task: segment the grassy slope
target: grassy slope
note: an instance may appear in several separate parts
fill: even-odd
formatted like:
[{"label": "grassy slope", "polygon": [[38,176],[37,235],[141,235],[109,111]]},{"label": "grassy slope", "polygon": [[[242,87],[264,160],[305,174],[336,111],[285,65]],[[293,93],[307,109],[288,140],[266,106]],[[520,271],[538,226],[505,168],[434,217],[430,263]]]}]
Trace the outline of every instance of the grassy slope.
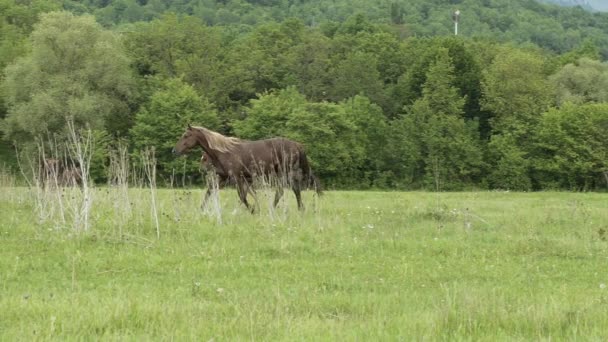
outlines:
[{"label": "grassy slope", "polygon": [[[364,340],[405,338],[462,339],[606,339],[608,335],[608,288],[600,288],[608,283],[608,246],[603,231],[608,231],[608,197],[603,194],[533,193],[424,193],[328,192],[320,204],[320,213],[295,214],[290,193],[288,213],[281,212],[272,221],[266,211],[252,217],[239,208],[234,190],[227,190],[221,195],[224,202],[223,225],[201,215],[196,209],[200,193],[187,191],[160,191],[161,239],[156,240],[145,193],[130,194],[134,212],[128,222],[114,219],[111,190],[100,190],[95,194],[94,231],[76,238],[52,223],[37,224],[25,190],[3,190],[0,197],[0,340],[40,338],[74,339],[100,337],[118,337],[131,339],[224,340],[244,339],[271,340],[313,339]],[[312,208],[310,193],[305,202]],[[124,238],[118,235],[122,223]]]}]

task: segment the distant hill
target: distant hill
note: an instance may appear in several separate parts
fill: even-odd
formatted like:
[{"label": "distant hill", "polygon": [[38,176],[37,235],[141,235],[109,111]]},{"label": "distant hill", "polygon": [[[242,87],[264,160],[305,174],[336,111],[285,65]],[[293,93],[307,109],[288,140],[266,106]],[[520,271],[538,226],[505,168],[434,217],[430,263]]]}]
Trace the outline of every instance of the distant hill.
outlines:
[{"label": "distant hill", "polygon": [[[608,10],[608,0],[464,0],[388,0],[380,1],[358,0],[182,0],[178,1],[158,0],[131,0],[105,1],[89,0],[83,1],[63,0],[63,8],[78,13],[91,12],[103,26],[110,27],[158,18],[168,11],[197,17],[210,26],[225,26],[238,27],[237,31],[269,21],[280,21],[295,17],[303,21],[306,25],[322,27],[325,33],[335,32],[341,23],[348,25],[364,25],[356,16],[361,14],[368,23],[384,25],[398,31],[402,37],[414,36],[423,37],[453,35],[452,13],[458,8],[461,12],[459,34],[466,37],[475,37],[526,44],[531,43],[558,53],[563,53],[578,47],[586,40],[600,48],[603,58],[608,59],[608,12],[597,12],[601,10]],[[568,6],[548,5],[548,1]],[[582,6],[589,10],[582,10],[574,5]]]}]

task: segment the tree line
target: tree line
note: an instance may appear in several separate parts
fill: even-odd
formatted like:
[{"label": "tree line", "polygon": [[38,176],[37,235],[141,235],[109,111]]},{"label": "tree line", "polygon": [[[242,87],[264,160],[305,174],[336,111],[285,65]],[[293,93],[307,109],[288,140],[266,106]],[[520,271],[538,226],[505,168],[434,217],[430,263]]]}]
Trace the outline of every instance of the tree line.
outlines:
[{"label": "tree line", "polygon": [[312,26],[302,19],[293,18],[253,25],[208,25],[198,16],[167,13],[153,20],[106,28],[92,16],[57,10],[51,3],[39,3],[39,14],[13,22],[15,43],[1,59],[4,69],[0,102],[3,138],[25,150],[34,146],[37,137],[65,134],[65,117],[71,117],[78,126],[94,129],[98,148],[92,169],[95,180],[104,183],[108,149],[119,140],[128,143],[134,155],[148,146],[155,146],[160,176],[167,178],[176,171],[198,176],[199,155],[185,161],[173,157],[169,151],[188,123],[206,126],[225,134],[253,140],[282,135],[304,143],[316,172],[329,187],[457,190],[475,188],[526,190],[551,189],[591,190],[607,188],[608,180],[608,66],[593,39],[580,40],[576,46],[562,53],[533,44],[519,44],[499,39],[461,36],[403,37],[394,26],[376,22],[365,15],[353,15],[342,21]]}]

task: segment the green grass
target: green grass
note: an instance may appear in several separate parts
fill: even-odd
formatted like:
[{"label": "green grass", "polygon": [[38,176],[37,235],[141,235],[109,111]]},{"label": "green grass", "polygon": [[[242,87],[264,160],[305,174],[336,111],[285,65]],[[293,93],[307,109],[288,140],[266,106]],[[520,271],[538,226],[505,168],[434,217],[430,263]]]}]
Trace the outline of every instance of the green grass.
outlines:
[{"label": "green grass", "polygon": [[328,192],[316,205],[311,192],[305,195],[306,213],[298,214],[291,193],[273,218],[266,208],[267,199],[262,196],[262,212],[252,216],[239,206],[235,190],[222,191],[222,224],[198,210],[201,191],[159,190],[160,240],[151,219],[148,190],[130,190],[132,213],[119,221],[114,189],[95,189],[90,232],[75,234],[72,223],[61,224],[56,217],[39,223],[32,193],[22,188],[3,188],[0,194],[0,340],[95,340],[99,338],[134,340],[466,340],[607,340],[608,334],[608,265],[608,194],[471,192],[465,193]]}]

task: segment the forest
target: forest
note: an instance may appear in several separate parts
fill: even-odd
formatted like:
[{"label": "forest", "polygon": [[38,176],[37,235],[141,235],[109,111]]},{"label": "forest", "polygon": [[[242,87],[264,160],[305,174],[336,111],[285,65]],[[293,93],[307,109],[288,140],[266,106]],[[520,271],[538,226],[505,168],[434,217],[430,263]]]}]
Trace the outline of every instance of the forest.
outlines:
[{"label": "forest", "polygon": [[[429,189],[446,191],[472,189],[606,191],[608,183],[608,13],[586,11],[580,7],[564,7],[527,0],[393,0],[389,1],[293,0],[90,0],[84,1],[32,0],[0,0],[0,166],[18,174],[16,154],[34,153],[40,142],[66,139],[66,119],[94,133],[96,150],[90,173],[98,185],[107,182],[108,154],[116,144],[127,144],[134,159],[144,148],[155,147],[159,178],[166,180],[176,171],[188,174],[191,182],[201,182],[198,154],[185,160],[171,156],[171,149],[189,122],[232,136],[250,140],[281,136],[303,142],[316,172],[329,189]],[[452,11],[461,10],[458,35],[454,35]]]}]

